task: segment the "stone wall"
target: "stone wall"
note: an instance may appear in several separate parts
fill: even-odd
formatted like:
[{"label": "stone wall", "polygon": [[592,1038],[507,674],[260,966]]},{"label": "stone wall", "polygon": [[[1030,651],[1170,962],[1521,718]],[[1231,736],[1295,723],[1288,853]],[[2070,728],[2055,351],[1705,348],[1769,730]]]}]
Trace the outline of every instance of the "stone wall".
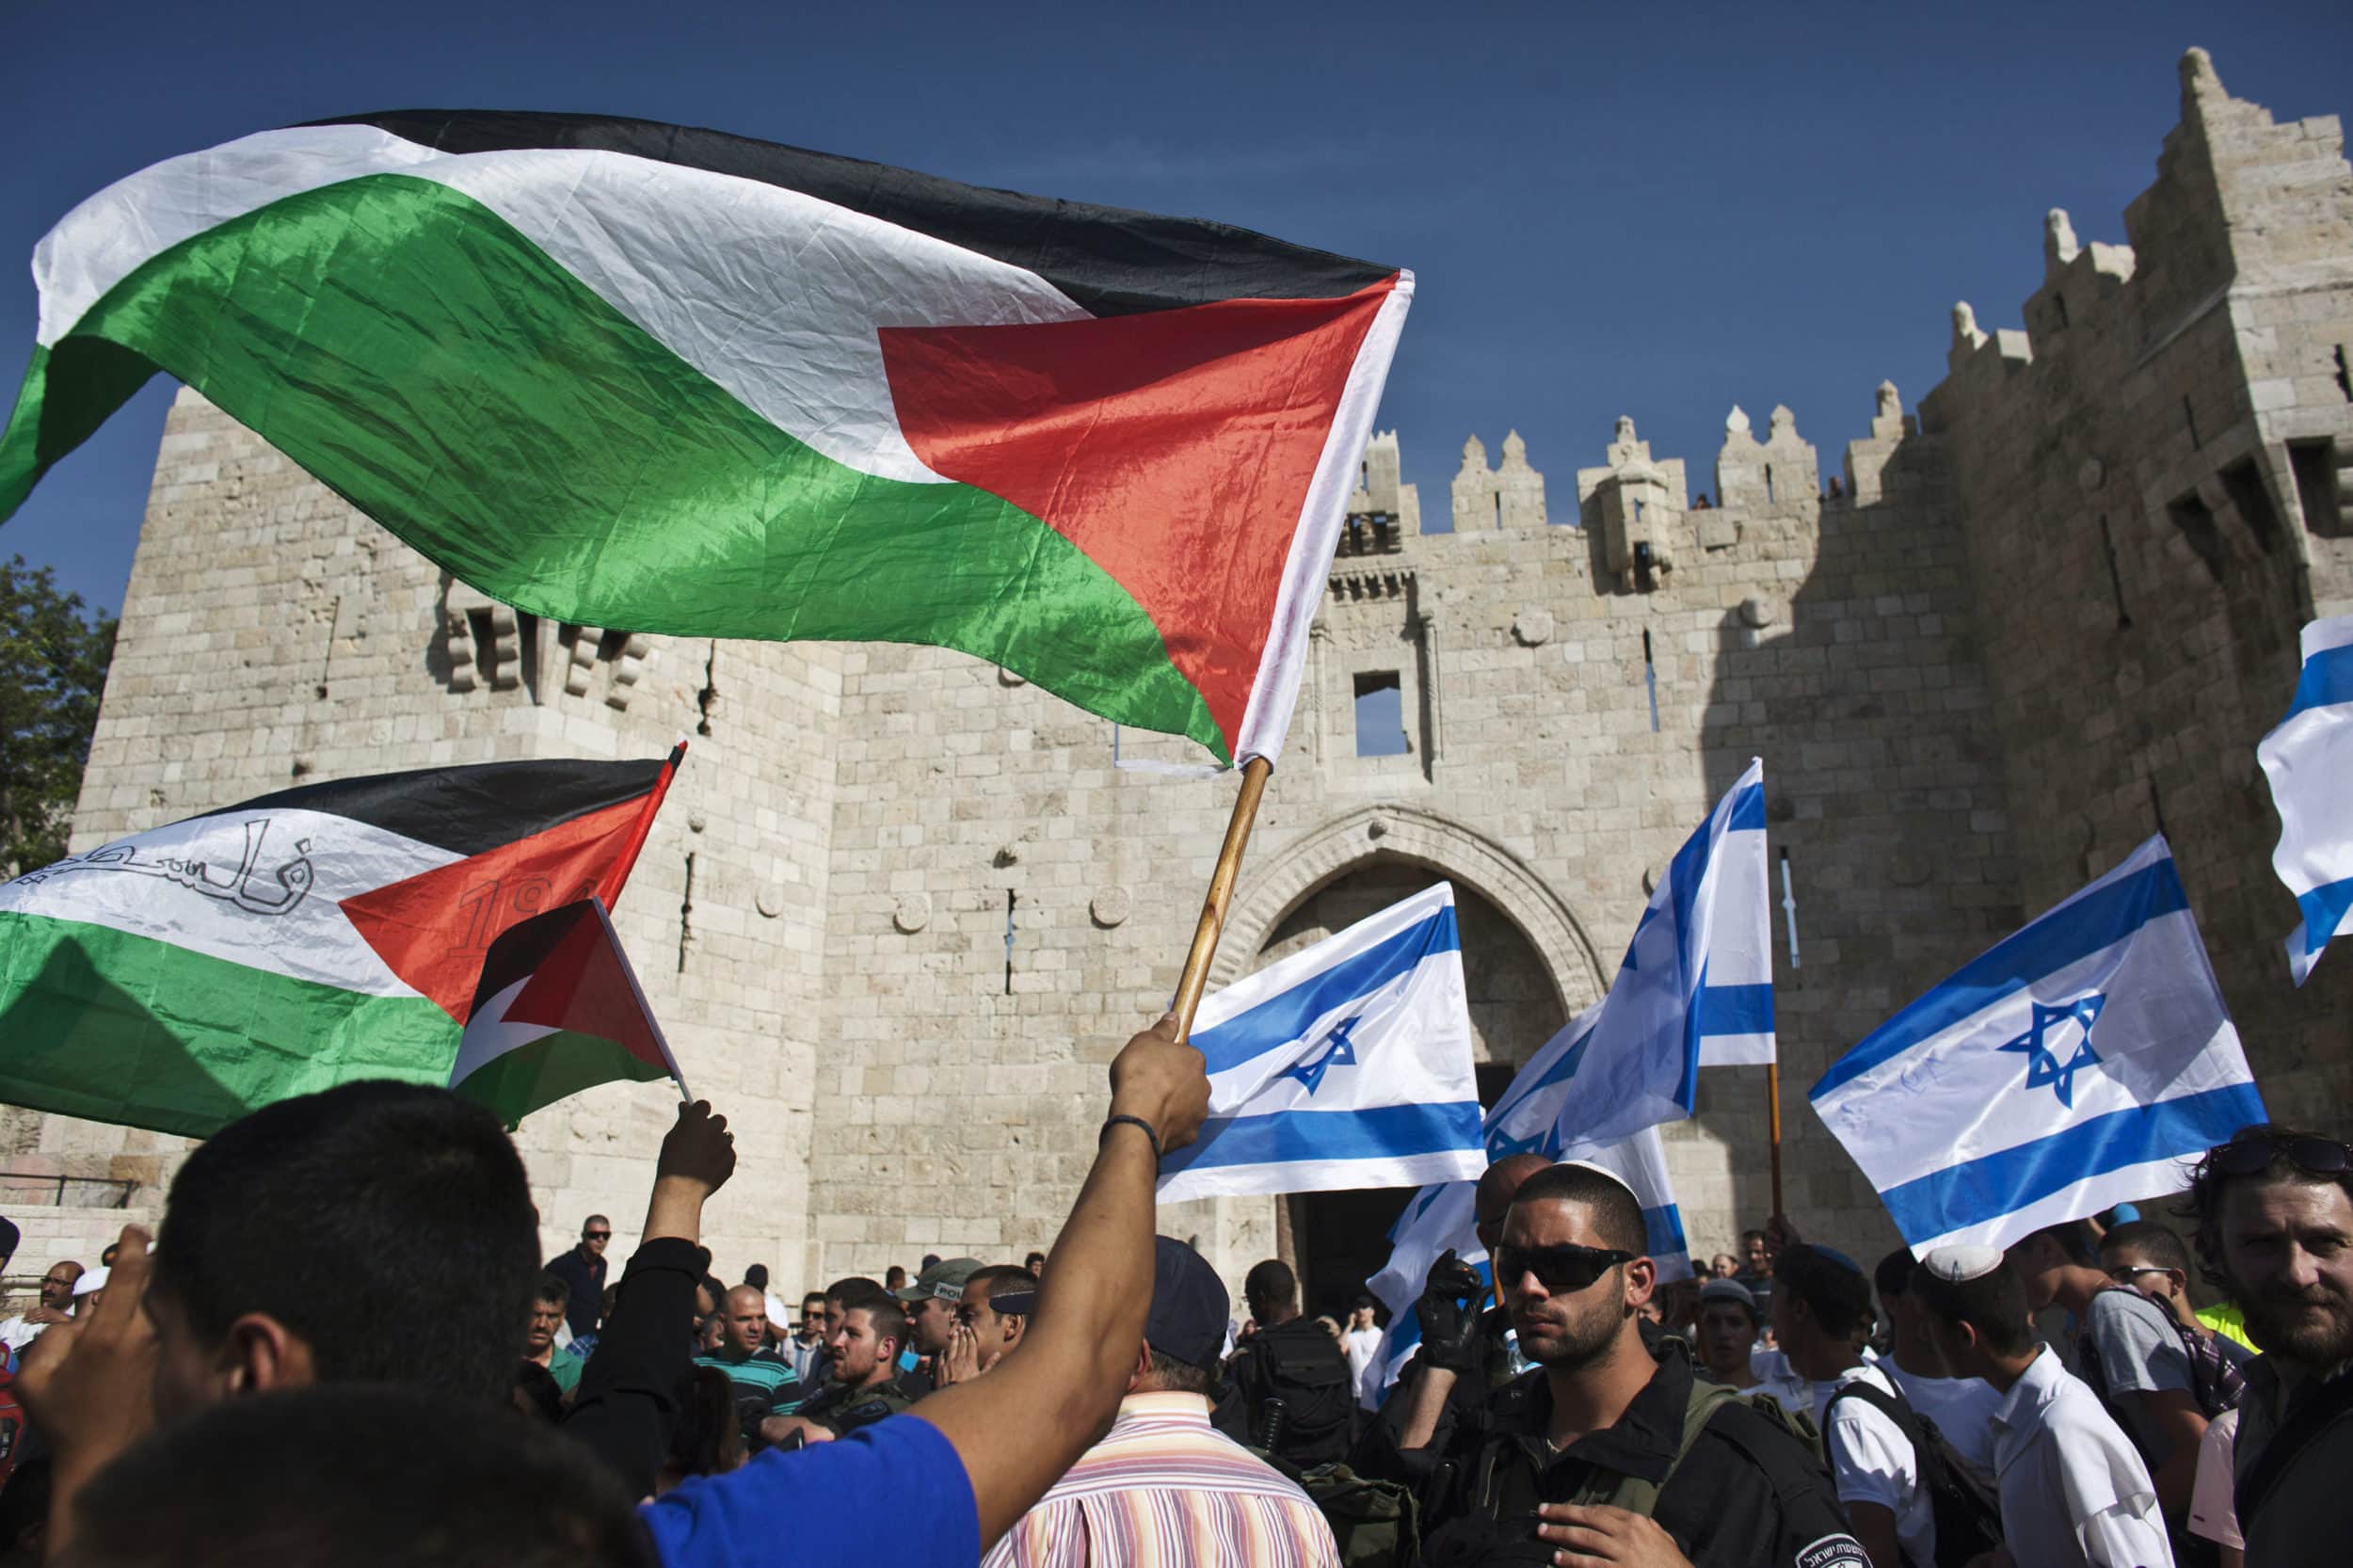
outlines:
[{"label": "stone wall", "polygon": [[2067,214],[2053,212],[2045,232],[2045,282],[2025,305],[2025,329],[1983,333],[1968,306],[1956,308],[1950,377],[1922,403],[1924,422],[1951,446],[1976,602],[2002,610],[1981,617],[2028,912],[2042,909],[2114,866],[2150,833],[2166,832],[2272,1112],[2336,1128],[2353,1080],[2353,970],[2325,965],[2301,992],[2289,983],[2281,945],[2297,912],[2267,864],[2280,829],[2253,748],[2287,710],[2305,620],[2353,609],[2353,552],[2334,470],[2353,461],[2353,392],[2339,369],[2353,334],[2353,181],[2334,118],[2278,125],[2261,106],[2229,99],[2201,50],[2182,62],[2182,124],[2167,138],[2155,182],[2124,215],[2130,247],[2079,243]]}]

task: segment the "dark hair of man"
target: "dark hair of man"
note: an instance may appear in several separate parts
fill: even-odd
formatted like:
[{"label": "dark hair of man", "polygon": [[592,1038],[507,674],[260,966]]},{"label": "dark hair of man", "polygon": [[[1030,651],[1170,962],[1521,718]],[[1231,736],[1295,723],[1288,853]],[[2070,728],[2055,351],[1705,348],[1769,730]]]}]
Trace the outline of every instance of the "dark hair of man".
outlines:
[{"label": "dark hair of man", "polygon": [[1377,1303],[1370,1294],[1359,1291],[1351,1302],[1351,1311],[1376,1307]]},{"label": "dark hair of man", "polygon": [[852,1276],[836,1281],[823,1292],[829,1301],[839,1301],[847,1305],[854,1295],[861,1295],[870,1291],[880,1292],[883,1288],[879,1282],[865,1276]]},{"label": "dark hair of man", "polygon": [[1591,1209],[1593,1228],[1605,1247],[1645,1256],[1648,1251],[1647,1230],[1638,1201],[1623,1183],[1602,1172],[1578,1164],[1554,1164],[1527,1177],[1513,1199],[1513,1208],[1545,1201],[1581,1204]]},{"label": "dark hair of man", "polygon": [[568,1282],[562,1276],[551,1271],[541,1272],[536,1283],[534,1300],[537,1303],[568,1305],[570,1291]]},{"label": "dark hair of man", "polygon": [[664,1470],[680,1478],[731,1471],[742,1461],[744,1441],[732,1384],[722,1369],[708,1365],[692,1368],[672,1433]]},{"label": "dark hair of man", "polygon": [[746,1267],[742,1283],[766,1293],[769,1283],[769,1272],[764,1264],[755,1263]]},{"label": "dark hair of man", "polygon": [[173,1182],[156,1244],[152,1288],[179,1306],[196,1336],[216,1342],[246,1313],[266,1313],[308,1343],[320,1383],[394,1383],[472,1401],[506,1404],[540,1265],[537,1220],[522,1162],[495,1116],[480,1106],[437,1087],[368,1080],[268,1105],[232,1123],[191,1152]]},{"label": "dark hair of man", "polygon": [[802,1299],[802,1306],[805,1311],[810,1302],[822,1304],[827,1299],[823,1291],[810,1291],[806,1293]]},{"label": "dark hair of man", "polygon": [[863,1309],[868,1312],[871,1328],[877,1339],[888,1338],[894,1341],[896,1349],[904,1350],[907,1347],[908,1320],[904,1306],[887,1292],[881,1292],[874,1300],[844,1301],[844,1310]]},{"label": "dark hair of man", "polygon": [[[241,1568],[253,1563],[336,1563],[341,1568],[392,1568],[430,1561],[441,1568],[654,1568],[655,1555],[625,1489],[587,1448],[521,1419],[455,1419],[446,1400],[409,1389],[350,1386],[305,1388],[221,1402],[145,1440],[101,1471],[74,1498],[73,1559],[90,1568]],[[387,1484],[386,1454],[399,1455],[400,1481]]]},{"label": "dark hair of man", "polygon": [[2047,1239],[2055,1244],[2069,1263],[2084,1267],[2096,1267],[2099,1258],[2100,1238],[2088,1221],[2074,1220],[2044,1227],[2033,1233],[2027,1240]]},{"label": "dark hair of man", "polygon": [[827,1301],[839,1303],[844,1311],[856,1308],[865,1308],[871,1311],[880,1307],[897,1308],[898,1304],[894,1297],[877,1282],[862,1277],[856,1277],[839,1282],[826,1292]]},{"label": "dark hair of man", "polygon": [[1892,1309],[1892,1302],[1906,1293],[1913,1273],[1917,1265],[1915,1257],[1909,1248],[1899,1247],[1885,1256],[1874,1270],[1873,1282],[1881,1302]]},{"label": "dark hair of man", "polygon": [[1211,1381],[1211,1371],[1171,1357],[1156,1348],[1149,1352],[1149,1366],[1162,1391],[1208,1395]]},{"label": "dark hair of man", "polygon": [[1871,1288],[1861,1272],[1841,1263],[1813,1246],[1798,1245],[1784,1248],[1775,1263],[1775,1289],[1789,1291],[1793,1300],[1805,1304],[1821,1328],[1833,1338],[1846,1338],[1872,1321]]},{"label": "dark hair of man", "polygon": [[1025,1259],[1025,1266],[1032,1264],[1042,1265],[1047,1261],[1047,1255],[1039,1252],[1031,1252]]},{"label": "dark hair of man", "polygon": [[1738,1240],[1743,1250],[1750,1241],[1767,1242],[1769,1239],[1766,1232],[1760,1229],[1753,1229],[1741,1232]]},{"label": "dark hair of man", "polygon": [[2100,1243],[2103,1259],[2124,1249],[2136,1252],[2156,1267],[2180,1271],[2186,1277],[2192,1268],[2187,1247],[2178,1233],[2159,1221],[2137,1220],[2119,1224],[2107,1232]]},{"label": "dark hair of man", "polygon": [[2228,1143],[2209,1151],[2194,1168],[2185,1197],[2174,1213],[2192,1223],[2192,1242],[2203,1275],[2210,1284],[2228,1293],[2238,1288],[2228,1274],[2220,1236],[2220,1218],[2225,1193],[2232,1183],[2268,1184],[2281,1181],[2338,1186],[2353,1198],[2353,1171],[2327,1174],[2309,1173],[2281,1154],[2265,1170],[2244,1175],[2229,1175],[2217,1168],[2216,1155],[2242,1141],[2259,1137],[2270,1138],[2277,1146],[2302,1138],[2334,1139],[2283,1124],[2265,1123],[2242,1128]]},{"label": "dark hair of man", "polygon": [[1038,1288],[1038,1281],[1023,1265],[990,1265],[975,1272],[968,1281],[968,1286],[976,1282],[984,1286],[984,1297],[993,1304],[998,1298],[1010,1295],[1033,1293]]},{"label": "dark hair of man", "polygon": [[1297,1304],[1297,1278],[1289,1266],[1278,1259],[1267,1259],[1252,1267],[1244,1278],[1244,1295],[1253,1316],[1263,1319],[1269,1311]]},{"label": "dark hair of man", "polygon": [[1949,1324],[1968,1323],[1988,1349],[2001,1355],[2023,1354],[2034,1342],[2025,1283],[2016,1267],[2007,1259],[1989,1272],[1962,1283],[1945,1280],[1924,1266],[1915,1272],[1909,1287],[1927,1312]]}]

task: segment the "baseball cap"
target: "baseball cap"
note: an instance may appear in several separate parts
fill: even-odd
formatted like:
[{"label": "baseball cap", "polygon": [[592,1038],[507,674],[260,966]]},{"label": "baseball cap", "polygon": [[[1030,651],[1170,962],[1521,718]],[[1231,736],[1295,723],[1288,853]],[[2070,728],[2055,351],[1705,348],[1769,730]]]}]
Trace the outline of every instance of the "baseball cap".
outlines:
[{"label": "baseball cap", "polygon": [[1144,1337],[1153,1350],[1189,1366],[1206,1369],[1215,1366],[1225,1342],[1231,1297],[1212,1268],[1190,1245],[1162,1235],[1155,1240],[1155,1281]]},{"label": "baseball cap", "polygon": [[978,1259],[968,1256],[936,1261],[923,1268],[913,1283],[891,1293],[902,1302],[911,1304],[929,1299],[938,1299],[952,1302],[960,1301],[964,1288],[970,1276],[985,1266]]},{"label": "baseball cap", "polygon": [[1699,1298],[1702,1307],[1714,1301],[1728,1300],[1740,1304],[1753,1317],[1761,1317],[1754,1294],[1746,1286],[1734,1279],[1710,1279],[1702,1286]]}]

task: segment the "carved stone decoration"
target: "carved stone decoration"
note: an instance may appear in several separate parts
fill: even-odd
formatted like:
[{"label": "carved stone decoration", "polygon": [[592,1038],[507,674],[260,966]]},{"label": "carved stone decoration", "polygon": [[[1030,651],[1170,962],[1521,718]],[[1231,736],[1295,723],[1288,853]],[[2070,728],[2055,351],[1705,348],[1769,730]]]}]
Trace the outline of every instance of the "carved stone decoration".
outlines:
[{"label": "carved stone decoration", "polygon": [[898,900],[893,915],[893,924],[900,933],[911,935],[922,931],[932,918],[933,908],[930,898],[925,893],[916,892],[904,895]]},{"label": "carved stone decoration", "polygon": [[564,675],[564,690],[570,696],[585,696],[589,690],[594,675],[600,647],[604,633],[601,628],[582,626],[569,631],[570,645]]},{"label": "carved stone decoration", "polygon": [[1778,606],[1769,600],[1756,596],[1751,596],[1742,600],[1739,609],[1742,621],[1749,629],[1759,630],[1772,626],[1779,618]]},{"label": "carved stone decoration", "polygon": [[1512,629],[1513,636],[1523,646],[1531,648],[1543,645],[1552,637],[1555,628],[1553,618],[1549,613],[1540,608],[1531,607],[1521,610],[1515,617]]},{"label": "carved stone decoration", "polygon": [[785,906],[784,888],[776,884],[769,884],[761,887],[757,892],[755,898],[755,907],[760,916],[767,919],[775,919],[781,915]]},{"label": "carved stone decoration", "polygon": [[617,710],[625,710],[636,685],[652,657],[653,646],[649,638],[641,633],[631,633],[622,645],[615,660],[610,687],[605,699],[608,706]]},{"label": "carved stone decoration", "polygon": [[1093,897],[1089,905],[1091,918],[1099,928],[1113,928],[1125,923],[1132,912],[1131,896],[1125,888],[1114,886],[1100,889]]}]

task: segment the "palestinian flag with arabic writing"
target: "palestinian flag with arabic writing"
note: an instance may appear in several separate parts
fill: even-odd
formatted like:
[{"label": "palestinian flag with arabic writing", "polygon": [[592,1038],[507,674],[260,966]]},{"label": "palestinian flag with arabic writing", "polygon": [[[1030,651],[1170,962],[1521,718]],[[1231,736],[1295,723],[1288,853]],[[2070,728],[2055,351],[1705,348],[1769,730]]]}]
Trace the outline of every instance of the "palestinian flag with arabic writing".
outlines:
[{"label": "palestinian flag with arabic writing", "polygon": [[616,118],[414,110],[264,133],[145,168],[83,202],[38,246],[39,342],[0,452],[0,518],[158,367],[193,386],[419,551],[494,599],[560,621],[694,636],[901,641],[962,648],[1119,723],[1187,735],[1225,760],[1278,754],[1340,523],[1412,292],[1412,275],[1220,225],[1022,196],[717,133]]},{"label": "palestinian flag with arabic writing", "polygon": [[260,1105],[362,1077],[448,1083],[488,951],[510,926],[587,894],[616,898],[679,760],[505,762],[354,778],[295,788],[126,838],[0,884],[0,1102],[169,1132],[204,1137]]}]

